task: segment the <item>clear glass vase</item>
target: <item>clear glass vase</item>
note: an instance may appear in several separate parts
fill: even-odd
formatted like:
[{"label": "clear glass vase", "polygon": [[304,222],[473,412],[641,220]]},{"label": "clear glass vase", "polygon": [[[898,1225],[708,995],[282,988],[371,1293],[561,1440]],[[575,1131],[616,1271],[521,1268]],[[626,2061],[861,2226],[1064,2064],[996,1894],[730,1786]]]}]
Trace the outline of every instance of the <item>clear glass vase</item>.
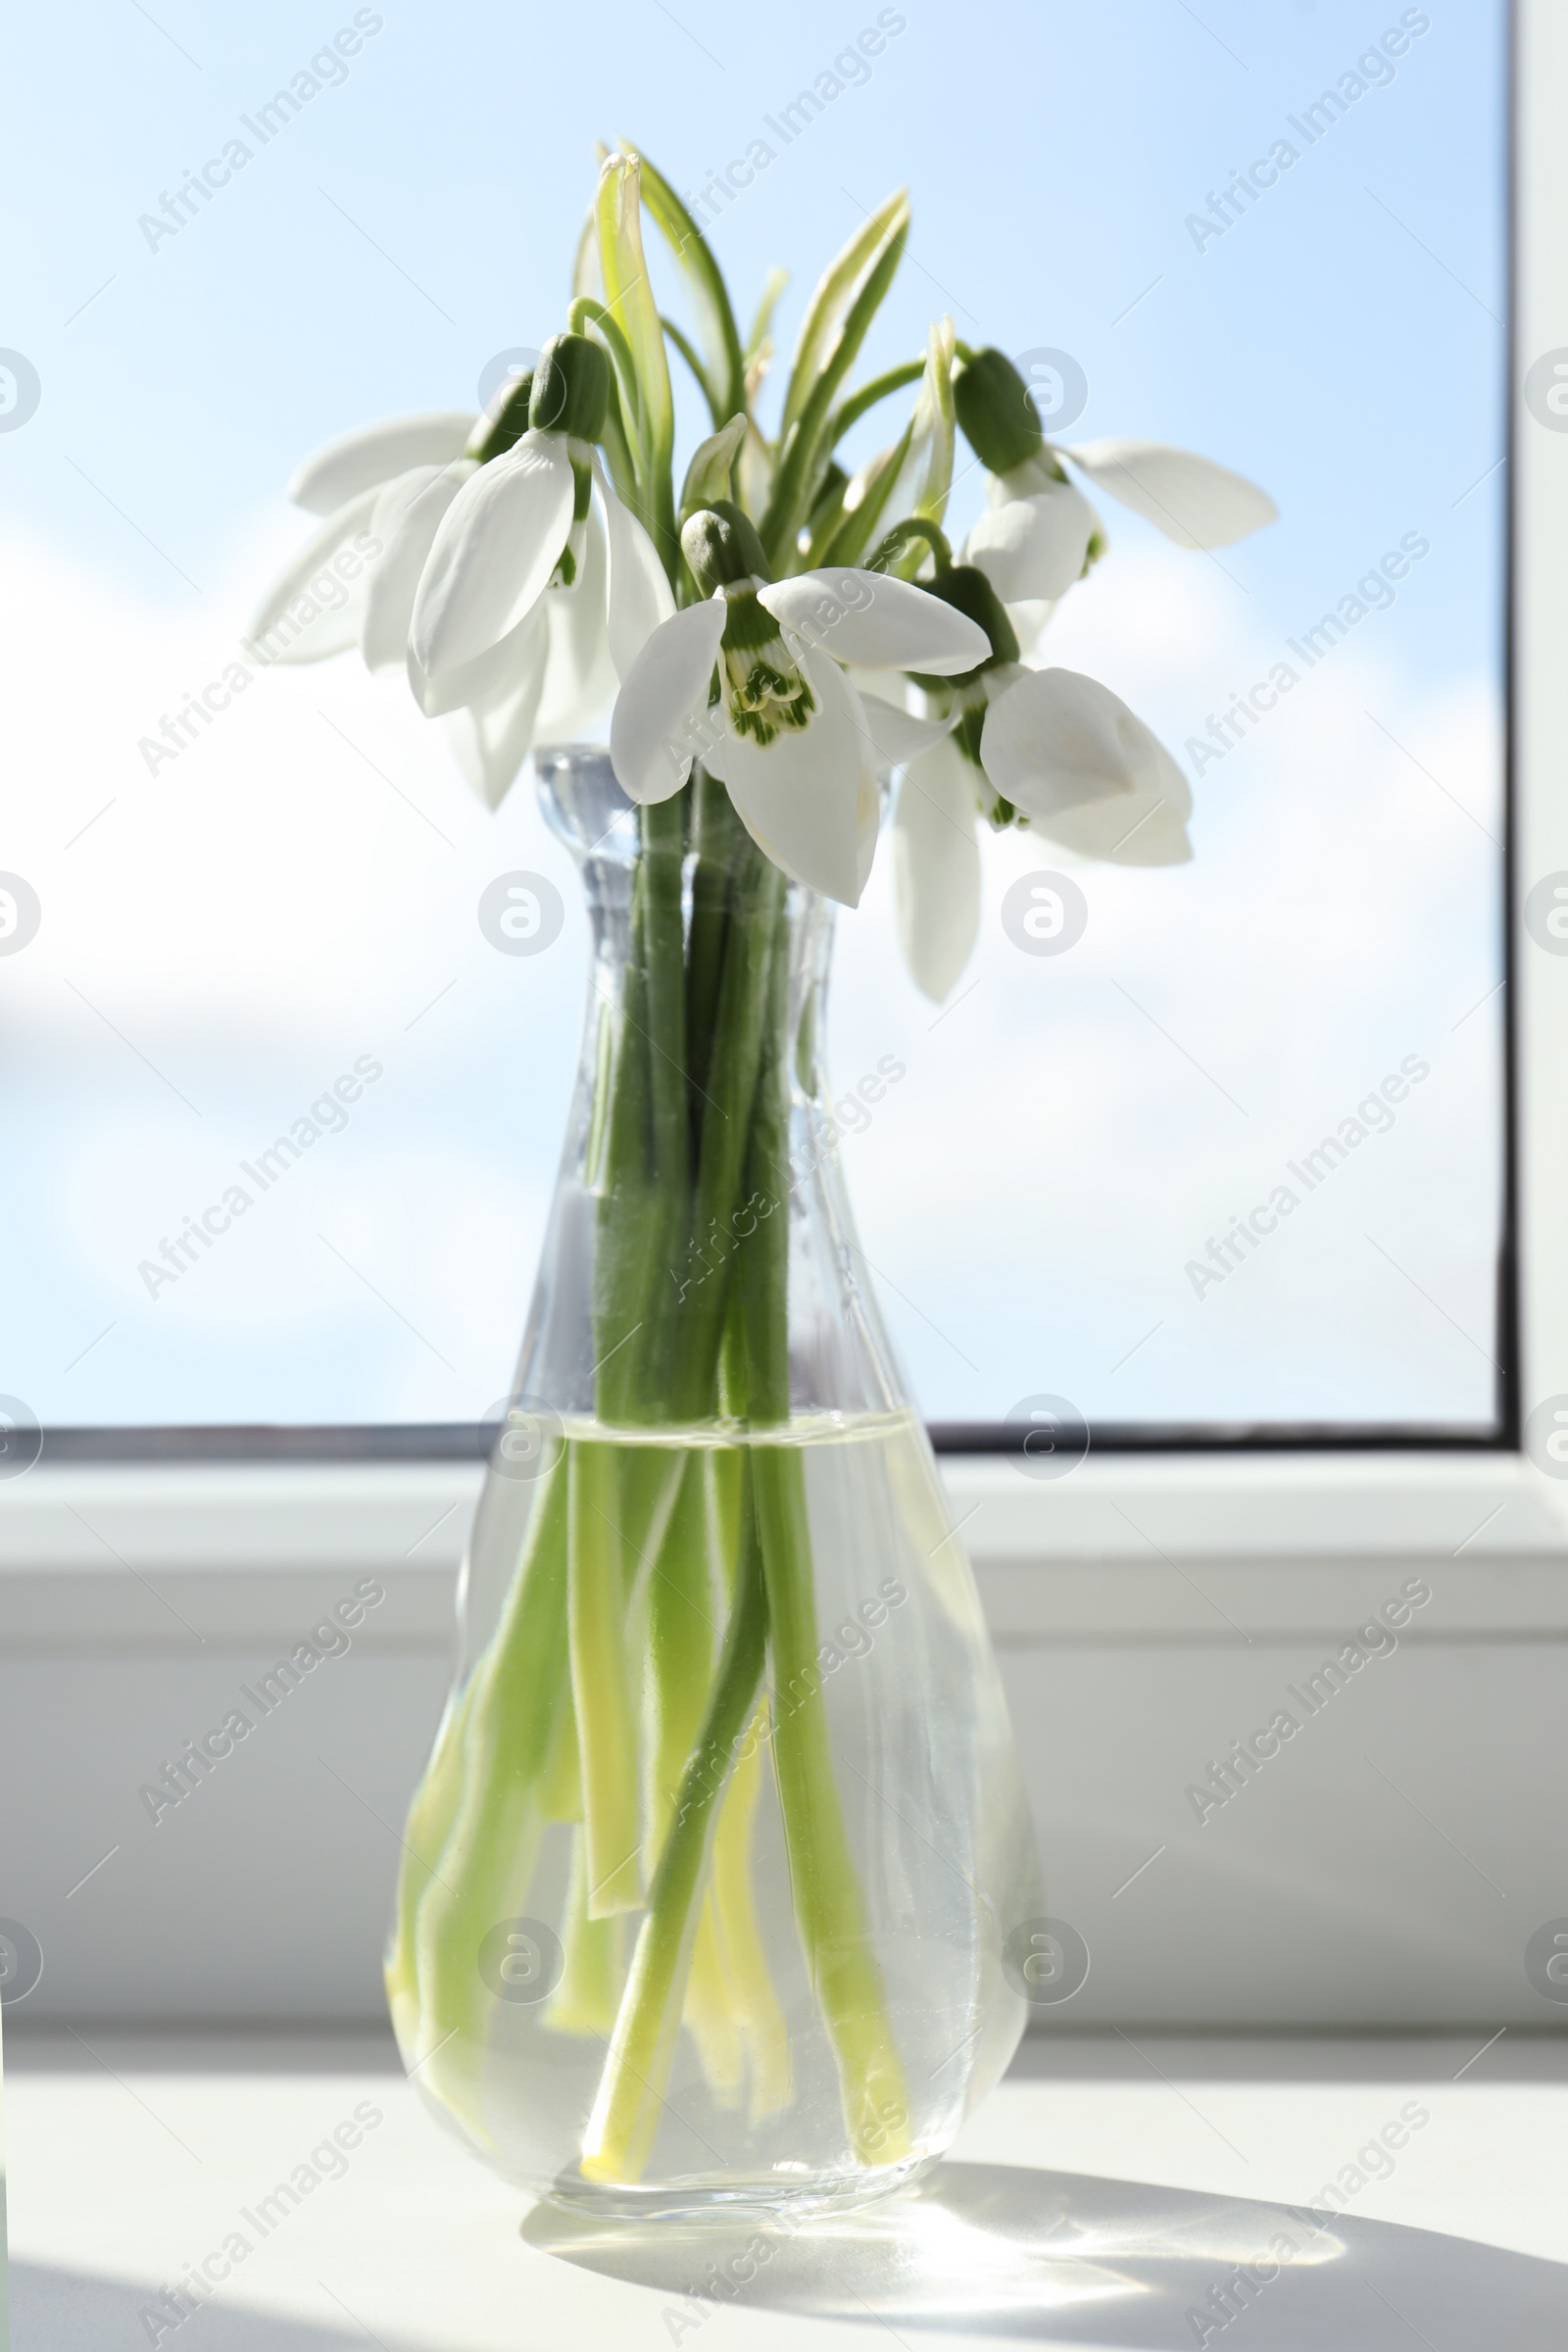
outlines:
[{"label": "clear glass vase", "polygon": [[463,1578],[459,1667],[413,1809],[386,1972],[404,2060],[430,2104],[498,2171],[532,2189],[627,2215],[858,2202],[902,2183],[937,2158],[1012,2055],[1027,2005],[1002,1965],[1007,1931],[1040,1911],[1034,1847],[1002,1690],[965,1557],[861,1274],[819,1058],[832,909],[761,857],[704,771],[662,807],[632,808],[603,752],[574,748],[538,757],[546,815],[581,863],[595,950],[581,1068],[512,1407],[491,1457]]}]

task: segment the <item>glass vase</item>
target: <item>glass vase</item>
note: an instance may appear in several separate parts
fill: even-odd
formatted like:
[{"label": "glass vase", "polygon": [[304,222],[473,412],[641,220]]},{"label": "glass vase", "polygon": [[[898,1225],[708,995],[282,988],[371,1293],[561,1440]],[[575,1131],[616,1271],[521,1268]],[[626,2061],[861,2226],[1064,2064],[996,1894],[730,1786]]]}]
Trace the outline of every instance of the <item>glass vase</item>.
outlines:
[{"label": "glass vase", "polygon": [[[490,2165],[529,2189],[625,2215],[856,2203],[901,2184],[938,2158],[1017,2045],[1027,2002],[1002,1966],[1007,1931],[1040,1911],[1034,1849],[1004,1701],[968,1565],[862,1276],[820,1060],[832,907],[787,880],[744,833],[721,786],[700,768],[672,801],[634,809],[602,751],[573,748],[537,757],[545,814],[580,863],[592,922],[593,963],[579,1079],[512,1403],[490,1461],[462,1579],[460,1655],[448,1704],[412,1812],[386,1969],[390,2008],[405,2061],[426,2100]],[[905,1074],[888,1056],[862,1098]]]}]

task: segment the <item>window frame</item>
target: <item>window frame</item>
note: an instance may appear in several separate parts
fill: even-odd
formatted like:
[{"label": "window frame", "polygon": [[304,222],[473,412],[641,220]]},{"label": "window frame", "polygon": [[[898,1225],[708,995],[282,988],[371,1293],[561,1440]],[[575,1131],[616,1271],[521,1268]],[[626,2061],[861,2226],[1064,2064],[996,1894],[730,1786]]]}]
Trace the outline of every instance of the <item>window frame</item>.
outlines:
[{"label": "window frame", "polygon": [[[1521,416],[1523,376],[1538,349],[1549,347],[1549,318],[1568,320],[1568,264],[1552,250],[1550,220],[1568,215],[1568,166],[1553,148],[1552,90],[1568,91],[1568,34],[1544,0],[1511,0],[1504,30],[1509,309],[1504,334],[1506,499],[1503,519],[1503,1026],[1501,1083],[1502,1196],[1497,1256],[1494,1427],[1453,1429],[1410,1423],[1090,1422],[1089,1451],[1112,1455],[1519,1454],[1530,1399],[1568,1390],[1568,1229],[1554,1231],[1550,1211],[1554,1168],[1568,1163],[1568,1101],[1552,1104],[1552,1069],[1568,1067],[1568,993],[1553,989],[1553,958],[1530,954],[1521,922],[1529,876],[1568,866],[1568,811],[1553,812],[1551,742],[1568,740],[1568,676],[1552,676],[1552,645],[1568,636],[1568,565],[1553,553],[1568,543],[1568,448]],[[458,1423],[44,1427],[39,1459],[57,1464],[466,1461],[486,1457],[495,1425]],[[1006,1423],[931,1422],[928,1433],[939,1455],[1016,1455],[1029,1433]]]}]

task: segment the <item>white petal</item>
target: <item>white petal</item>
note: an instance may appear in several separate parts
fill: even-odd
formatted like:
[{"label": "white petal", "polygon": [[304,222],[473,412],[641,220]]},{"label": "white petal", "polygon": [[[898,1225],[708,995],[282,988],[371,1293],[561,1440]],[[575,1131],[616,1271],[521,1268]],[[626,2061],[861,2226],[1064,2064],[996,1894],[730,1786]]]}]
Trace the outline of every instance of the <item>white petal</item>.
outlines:
[{"label": "white petal", "polygon": [[1278,517],[1273,500],[1250,480],[1206,459],[1158,443],[1130,439],[1105,439],[1066,449],[1061,453],[1084,471],[1095,484],[1151,520],[1177,545],[1193,550],[1226,546]]},{"label": "white petal", "polygon": [[513,692],[525,677],[531,677],[537,668],[542,680],[550,641],[544,600],[539,600],[506,637],[471,662],[449,670],[433,680],[421,670],[411,647],[407,655],[406,667],[411,690],[424,715],[433,719],[460,709],[491,701],[499,692]]},{"label": "white petal", "polygon": [[549,648],[542,699],[535,722],[535,742],[559,744],[582,739],[614,699],[617,683],[606,627],[607,553],[605,526],[597,510],[590,510],[581,574],[570,589],[550,589],[540,603],[549,630]]},{"label": "white petal", "polygon": [[893,824],[896,901],[899,934],[906,962],[918,988],[935,1004],[944,1001],[966,964],[978,934],[981,906],[981,855],[977,837],[978,780],[972,765],[956,745],[944,741],[910,763],[900,788]]},{"label": "white petal", "polygon": [[806,652],[802,663],[818,706],[805,729],[781,732],[766,748],[729,731],[724,746],[728,794],[744,824],[765,854],[791,877],[851,907],[858,905],[874,849],[878,806],[872,753],[858,696],[838,668],[826,656]]},{"label": "white petal", "polygon": [[1091,534],[1099,521],[1091,505],[1070,483],[1054,481],[1026,497],[1009,499],[985,510],[971,530],[964,548],[964,560],[982,569],[1004,603],[1028,600],[1054,600],[1064,593],[1082,572]]},{"label": "white petal", "polygon": [[358,495],[418,465],[443,465],[463,456],[477,416],[469,412],[428,412],[397,417],[356,430],[325,444],[303,463],[288,487],[291,500],[311,512],[326,514]]},{"label": "white petal", "polygon": [[648,532],[615,494],[597,466],[609,536],[609,634],[611,655],[618,677],[624,679],[656,627],[672,615],[676,608],[667,577]]},{"label": "white petal", "polygon": [[862,766],[857,808],[858,827],[856,905],[863,893],[872,869],[883,808],[883,801],[878,779],[870,766]]},{"label": "white petal", "polygon": [[942,740],[957,724],[958,712],[940,719],[920,718],[860,689],[858,697],[878,768],[895,768],[916,759]]},{"label": "white petal", "polygon": [[1129,864],[1175,862],[1188,855],[1183,824],[1192,805],[1184,775],[1156,737],[1120,699],[1094,679],[1063,669],[1023,672],[989,708],[981,736],[981,760],[993,786],[1046,832],[1088,855]]},{"label": "white petal", "polygon": [[612,759],[618,781],[631,800],[645,805],[668,799],[685,781],[704,727],[710,683],[726,620],[725,601],[718,597],[681,610],[659,625],[636,658],[616,699],[611,729]]},{"label": "white petal", "polygon": [[1034,821],[1032,828],[1085,859],[1128,866],[1165,866],[1191,861],[1194,853],[1185,826],[1171,800],[1158,793],[1145,792],[1121,801],[1069,810],[1044,823]]},{"label": "white petal", "polygon": [[341,652],[359,641],[367,583],[362,562],[358,576],[348,585],[330,564],[356,536],[368,533],[379,493],[370,488],[342,507],[303,546],[276,576],[256,611],[246,636],[263,662],[309,663]]},{"label": "white petal", "polygon": [[1187,779],[1169,752],[1151,735],[1155,757],[1154,772],[1130,794],[1070,808],[1045,820],[1031,819],[1034,827],[1081,858],[1127,866],[1170,865],[1190,861],[1193,853],[1184,822],[1192,808]]},{"label": "white petal", "polygon": [[937,675],[958,675],[989,658],[990,642],[977,622],[910,582],[858,568],[832,568],[800,574],[760,589],[758,601],[803,643],[830,655],[837,662],[873,667],[890,666]]},{"label": "white petal", "polygon": [[573,468],[563,437],[529,431],[512,449],[468,478],[440,523],[420,581],[413,617],[411,644],[420,667],[430,678],[474,659],[507,635],[544,591],[559,561],[570,530],[573,501]]},{"label": "white petal", "polygon": [[416,466],[381,488],[372,514],[371,532],[384,549],[367,582],[361,649],[368,667],[373,670],[404,665],[415,596],[435,531],[466,479],[476,469],[474,461],[459,460],[447,466]]},{"label": "white petal", "polygon": [[488,808],[495,810],[510,789],[534,739],[544,673],[542,662],[518,684],[503,690],[484,702],[451,712],[441,721],[460,770]]}]

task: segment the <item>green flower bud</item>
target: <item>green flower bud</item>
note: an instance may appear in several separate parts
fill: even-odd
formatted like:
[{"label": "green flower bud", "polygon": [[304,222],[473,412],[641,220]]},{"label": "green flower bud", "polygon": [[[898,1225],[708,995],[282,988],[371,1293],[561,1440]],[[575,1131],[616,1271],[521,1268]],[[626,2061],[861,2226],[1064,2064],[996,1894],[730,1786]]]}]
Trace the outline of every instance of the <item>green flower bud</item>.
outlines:
[{"label": "green flower bud", "polygon": [[[917,584],[965,614],[986,631],[992,650],[990,658],[964,676],[971,678],[993,663],[1015,662],[1019,657],[1018,640],[1000,597],[984,572],[974,565],[957,564],[938,573],[934,578]],[[961,679],[923,677],[911,673],[927,690],[942,690],[965,682]]]},{"label": "green flower bud", "polygon": [[477,421],[467,443],[466,455],[483,463],[498,457],[514,446],[527,428],[534,377],[531,371],[516,379],[509,388],[506,398],[494,416],[482,416]]},{"label": "green flower bud", "polygon": [[703,596],[710,596],[716,588],[755,578],[769,580],[770,573],[758,532],[749,517],[731,502],[720,501],[690,515],[682,530],[680,544]]},{"label": "green flower bud", "polygon": [[582,335],[566,334],[555,336],[545,345],[534,372],[528,421],[531,429],[556,432],[589,443],[597,442],[603,433],[608,411],[611,383],[609,357],[601,345]]},{"label": "green flower bud", "polygon": [[1040,452],[1043,435],[1038,414],[1023,378],[1003,352],[990,348],[979,351],[957,375],[953,389],[956,419],[975,454],[992,473],[1004,474]]}]

